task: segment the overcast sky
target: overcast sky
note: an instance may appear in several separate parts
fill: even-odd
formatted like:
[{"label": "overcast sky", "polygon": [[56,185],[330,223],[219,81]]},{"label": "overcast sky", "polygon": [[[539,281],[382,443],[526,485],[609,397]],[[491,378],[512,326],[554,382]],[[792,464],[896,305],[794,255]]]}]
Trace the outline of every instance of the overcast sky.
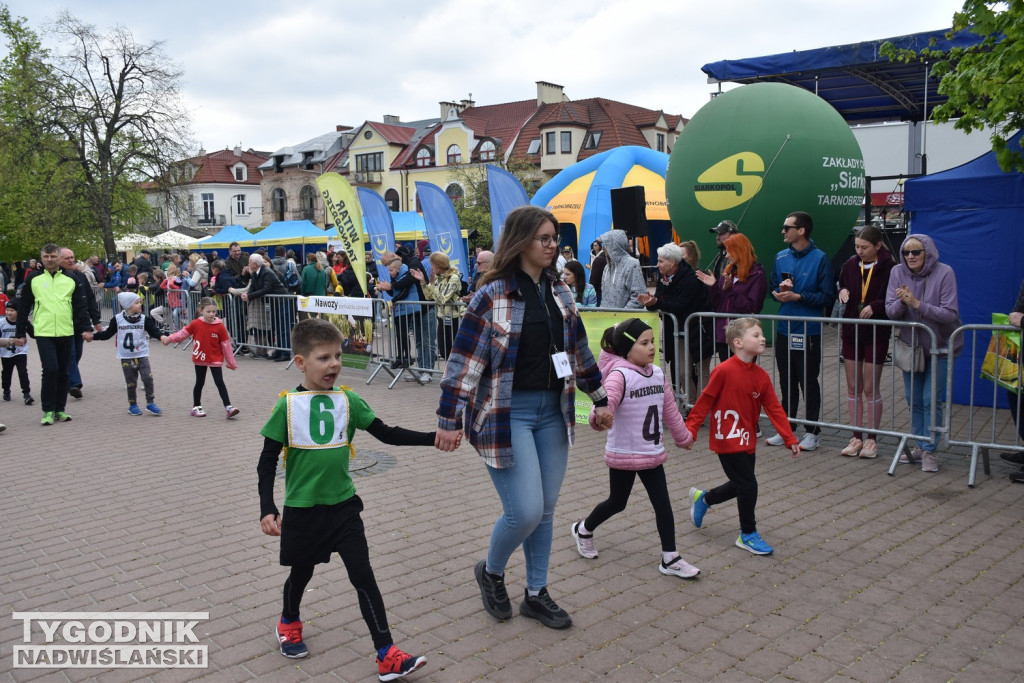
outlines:
[{"label": "overcast sky", "polygon": [[332,131],[336,124],[358,125],[390,113],[408,121],[439,116],[438,101],[470,98],[482,105],[535,98],[537,80],[561,84],[570,99],[603,97],[690,117],[706,102],[714,88],[700,69],[705,63],[877,39],[949,27],[963,0],[860,0],[856,2],[809,0],[716,0],[697,2],[634,0],[400,0],[352,1],[264,0],[149,1],[127,0],[10,0],[6,5],[38,32],[63,9],[101,29],[120,24],[130,28],[138,42],[165,41],[164,51],[183,68],[186,105],[192,112],[195,142],[209,151],[236,145],[270,151]]}]

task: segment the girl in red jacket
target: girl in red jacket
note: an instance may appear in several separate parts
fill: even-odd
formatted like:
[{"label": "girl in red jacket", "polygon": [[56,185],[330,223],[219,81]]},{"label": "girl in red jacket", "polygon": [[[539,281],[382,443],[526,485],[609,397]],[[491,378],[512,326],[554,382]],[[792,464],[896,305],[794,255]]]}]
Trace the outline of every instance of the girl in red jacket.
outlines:
[{"label": "girl in red jacket", "polygon": [[223,379],[222,366],[226,366],[233,371],[237,367],[228,333],[222,321],[217,316],[217,304],[212,298],[204,297],[199,304],[199,316],[184,328],[161,340],[165,345],[181,341],[191,336],[193,340],[192,360],[195,366],[196,381],[193,390],[194,406],[191,411],[191,415],[197,417],[205,417],[206,413],[201,404],[201,398],[208,367],[224,405],[227,419],[235,416],[241,411],[231,405],[226,386]]}]

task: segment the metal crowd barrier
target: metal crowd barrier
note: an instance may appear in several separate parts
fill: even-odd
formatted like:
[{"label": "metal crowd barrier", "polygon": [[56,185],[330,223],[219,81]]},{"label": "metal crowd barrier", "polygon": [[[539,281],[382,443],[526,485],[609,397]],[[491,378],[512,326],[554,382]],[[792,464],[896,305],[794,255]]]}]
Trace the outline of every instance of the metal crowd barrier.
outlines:
[{"label": "metal crowd barrier", "polygon": [[391,378],[390,389],[404,376],[423,385],[431,381],[434,375],[443,372],[443,366],[450,352],[465,306],[460,302],[439,306],[435,301],[396,302],[374,299],[374,321],[376,329],[375,366],[367,381],[368,385],[382,372]]},{"label": "metal crowd barrier", "polygon": [[[981,369],[988,350],[989,340],[994,332],[1020,332],[1020,328],[1002,325],[982,324],[961,325],[951,336],[949,343],[952,348],[961,336],[964,341],[963,352],[958,359],[950,359],[946,378],[949,403],[945,415],[945,426],[949,435],[948,444],[968,447],[972,451],[967,485],[974,488],[978,462],[980,455],[985,474],[991,474],[989,449],[1024,452],[1024,440],[1016,426],[1021,420],[1022,402],[1011,389],[1001,387],[993,380],[981,377]],[[966,405],[952,403],[953,374],[957,363],[969,363],[969,401]],[[1017,363],[1004,362],[1000,363],[1007,375],[1003,380],[1021,386],[1021,367],[1019,357]],[[1010,411],[998,409],[998,398],[1004,391],[1009,399]],[[980,398],[986,398],[987,406],[975,403]]]},{"label": "metal crowd barrier", "polygon": [[[888,474],[893,474],[903,452],[909,453],[909,440],[939,442],[947,432],[946,424],[937,419],[939,386],[945,386],[945,378],[938,375],[938,365],[935,361],[944,349],[938,349],[935,333],[924,324],[904,321],[819,318],[802,318],[760,314],[747,316],[760,320],[770,348],[757,360],[770,374],[777,393],[782,394],[783,382],[790,383],[790,377],[781,377],[775,345],[779,322],[816,322],[821,324],[821,338],[813,343],[805,337],[806,351],[796,356],[802,364],[803,388],[799,385],[785,387],[791,397],[797,397],[797,414],[788,415],[790,424],[812,429],[831,428],[848,432],[858,431],[898,439]],[[882,417],[874,426],[870,426],[869,410],[864,410],[864,425],[854,425],[847,406],[847,380],[841,356],[841,329],[851,326],[881,328],[878,333],[871,332],[872,343],[885,340],[891,350],[891,336],[901,328],[911,328],[913,340],[926,336],[930,341],[930,413],[924,418],[927,426],[923,434],[914,433],[911,417],[915,406],[907,404],[904,388],[903,373],[886,361],[874,394],[883,400],[884,411]],[[820,393],[819,414],[816,420],[807,419],[806,379],[816,364]],[[700,312],[689,316],[684,323],[688,331],[705,320],[741,318],[736,314]],[[699,373],[705,372],[700,364],[692,365],[691,348],[684,343],[685,367],[696,367]],[[684,405],[692,407],[697,395],[688,392],[683,398]],[[698,385],[705,386],[708,377],[700,375]],[[700,355],[706,355],[706,349],[700,344]],[[855,342],[855,352],[859,352],[859,342]],[[951,394],[947,387],[947,403]]]}]

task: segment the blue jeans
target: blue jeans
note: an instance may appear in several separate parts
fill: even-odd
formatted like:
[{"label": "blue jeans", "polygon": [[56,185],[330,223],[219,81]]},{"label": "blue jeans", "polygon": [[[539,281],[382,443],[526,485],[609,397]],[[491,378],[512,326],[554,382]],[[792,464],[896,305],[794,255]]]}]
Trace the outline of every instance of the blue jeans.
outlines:
[{"label": "blue jeans", "polygon": [[421,314],[421,334],[417,336],[418,366],[424,369],[434,369],[437,355],[437,318],[433,308],[424,308]]},{"label": "blue jeans", "polygon": [[[924,371],[920,373],[903,373],[906,399],[910,408],[912,420],[912,429],[915,435],[929,434],[929,424],[931,417],[932,357],[926,355]],[[935,424],[940,427],[943,420],[942,405],[945,399],[946,377],[948,366],[948,357],[943,356],[937,359],[936,393]],[[937,442],[918,440],[917,445],[926,452],[933,453],[937,450]]]},{"label": "blue jeans", "polygon": [[546,586],[552,539],[553,516],[561,485],[566,471],[568,452],[568,436],[560,405],[561,391],[513,391],[510,412],[513,466],[505,469],[487,468],[502,504],[503,513],[496,522],[492,531],[487,559],[487,571],[494,574],[502,574],[511,555],[521,544],[525,556],[527,588],[538,590]]}]

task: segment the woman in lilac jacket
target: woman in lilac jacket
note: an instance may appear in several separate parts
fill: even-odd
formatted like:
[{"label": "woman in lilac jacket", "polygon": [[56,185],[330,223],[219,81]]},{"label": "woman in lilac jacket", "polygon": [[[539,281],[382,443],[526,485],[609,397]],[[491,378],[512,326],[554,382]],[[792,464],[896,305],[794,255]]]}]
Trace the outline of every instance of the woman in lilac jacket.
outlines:
[{"label": "woman in lilac jacket", "polygon": [[[925,354],[925,369],[919,373],[903,372],[906,399],[910,407],[913,433],[919,437],[931,435],[930,441],[919,438],[909,455],[901,455],[901,462],[920,463],[923,472],[938,472],[937,443],[929,430],[932,407],[932,385],[935,381],[935,425],[942,425],[942,404],[945,399],[945,381],[948,364],[948,341],[953,331],[960,326],[956,278],[951,266],[939,262],[939,254],[931,238],[922,234],[909,234],[901,246],[901,262],[891,270],[885,301],[886,314],[890,320],[922,323],[933,331],[938,345],[934,368],[931,353],[931,336],[911,327],[898,327],[897,337],[909,345],[922,347]],[[958,336],[956,348],[952,349],[954,357],[959,355],[963,342]]]},{"label": "woman in lilac jacket", "polygon": [[[767,291],[767,278],[764,268],[758,261],[751,242],[744,234],[736,233],[726,239],[723,244],[726,250],[728,260],[720,279],[716,280],[713,274],[697,270],[697,277],[709,287],[711,304],[715,312],[742,315],[755,315],[761,312]],[[725,361],[730,354],[725,337],[725,329],[729,320],[725,318],[715,318],[715,342],[720,361]]]}]

